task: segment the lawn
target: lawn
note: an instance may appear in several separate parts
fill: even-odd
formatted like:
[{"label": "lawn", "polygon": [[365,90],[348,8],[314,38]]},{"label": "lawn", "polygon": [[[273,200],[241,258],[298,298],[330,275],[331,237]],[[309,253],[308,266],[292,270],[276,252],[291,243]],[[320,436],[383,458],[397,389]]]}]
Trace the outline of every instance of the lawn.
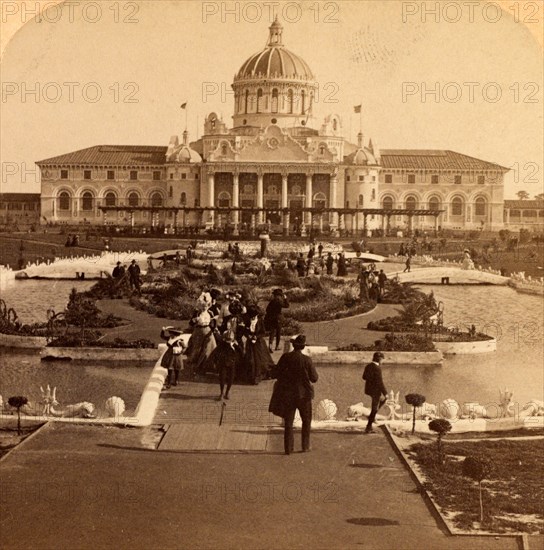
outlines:
[{"label": "lawn", "polygon": [[[445,442],[444,447],[446,458],[442,466],[437,465],[434,459],[436,449],[433,443],[420,443],[412,446],[407,450],[410,456],[422,470],[427,480],[425,488],[432,494],[443,514],[447,516],[459,530],[476,531],[480,530],[497,533],[517,532],[544,533],[544,476],[542,476],[542,457],[544,453],[544,439],[517,440],[509,439],[456,442]],[[484,520],[480,525],[480,512],[478,483],[462,475],[463,459],[468,456],[485,457],[491,464],[491,471],[487,478],[482,481]]]}]

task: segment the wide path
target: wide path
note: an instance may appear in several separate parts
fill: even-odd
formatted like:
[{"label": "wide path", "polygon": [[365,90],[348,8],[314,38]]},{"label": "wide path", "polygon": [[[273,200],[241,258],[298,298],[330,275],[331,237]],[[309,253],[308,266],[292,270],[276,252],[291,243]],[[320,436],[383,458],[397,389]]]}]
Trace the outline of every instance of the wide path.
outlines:
[{"label": "wide path", "polygon": [[51,424],[0,463],[1,487],[0,546],[7,550],[32,548],[79,549],[235,549],[322,548],[411,549],[415,548],[450,549],[518,549],[516,539],[509,537],[450,537],[430,512],[410,476],[393,451],[384,434],[365,436],[359,433],[313,433],[312,439],[313,452],[286,456],[281,453],[282,433],[273,433],[270,452],[217,454],[155,451],[161,433],[156,428],[142,429]]}]

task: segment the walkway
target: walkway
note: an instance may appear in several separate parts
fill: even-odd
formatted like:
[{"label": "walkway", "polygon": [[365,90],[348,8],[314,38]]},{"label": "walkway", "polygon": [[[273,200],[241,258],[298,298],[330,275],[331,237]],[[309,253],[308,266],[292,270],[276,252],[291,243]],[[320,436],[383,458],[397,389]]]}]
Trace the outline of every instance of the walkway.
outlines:
[{"label": "walkway", "polygon": [[[102,428],[52,423],[0,462],[2,480],[0,530],[0,545],[5,549],[40,548],[72,549],[143,548],[233,549],[326,548],[409,549],[413,548],[515,550],[518,542],[512,537],[450,537],[427,507],[415,484],[383,434],[368,436],[351,433],[313,433],[312,439],[313,452],[286,456],[281,451],[282,433],[271,433],[271,450],[257,453],[190,453],[155,450],[161,433],[157,428],[143,429]],[[300,443],[296,433],[296,449]]]},{"label": "walkway", "polygon": [[464,270],[458,267],[429,267],[415,268],[408,272],[404,273],[399,269],[398,276],[400,281],[404,282],[434,284],[440,284],[443,277],[448,277],[450,284],[482,284],[507,285],[510,279],[503,276],[476,270]]}]

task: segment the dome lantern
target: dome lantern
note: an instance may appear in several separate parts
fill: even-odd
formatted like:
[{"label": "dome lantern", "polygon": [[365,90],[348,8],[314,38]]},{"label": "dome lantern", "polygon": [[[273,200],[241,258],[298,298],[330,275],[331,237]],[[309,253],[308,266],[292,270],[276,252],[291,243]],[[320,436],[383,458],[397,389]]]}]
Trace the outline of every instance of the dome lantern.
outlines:
[{"label": "dome lantern", "polygon": [[269,28],[270,33],[268,42],[267,47],[279,47],[283,46],[282,41],[282,36],[283,28],[276,15],[275,19]]}]

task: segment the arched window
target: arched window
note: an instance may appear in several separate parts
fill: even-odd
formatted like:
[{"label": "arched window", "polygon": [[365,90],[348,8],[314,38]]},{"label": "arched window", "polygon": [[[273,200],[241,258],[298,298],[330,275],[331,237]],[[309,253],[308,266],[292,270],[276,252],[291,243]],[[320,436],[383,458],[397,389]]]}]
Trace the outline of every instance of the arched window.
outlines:
[{"label": "arched window", "polygon": [[259,113],[260,113],[262,108],[262,104],[263,100],[262,101],[263,94],[263,90],[259,88],[257,92],[257,107],[256,112]]},{"label": "arched window", "polygon": [[475,215],[478,216],[485,216],[487,208],[486,207],[486,202],[485,198],[481,197],[480,197],[476,199],[475,204]]},{"label": "arched window", "polygon": [[287,96],[288,98],[288,113],[292,114],[294,111],[294,94],[293,89],[289,89],[288,92]]},{"label": "arched window", "polygon": [[417,202],[415,197],[411,196],[408,196],[405,203],[405,209],[408,210],[415,210],[416,208]]},{"label": "arched window", "polygon": [[333,119],[333,131],[337,131],[337,120],[335,119]]},{"label": "arched window", "polygon": [[82,210],[85,211],[92,211],[93,209],[93,202],[94,200],[93,195],[91,192],[87,191],[82,196]]},{"label": "arched window", "polygon": [[163,205],[163,199],[161,193],[157,192],[154,192],[151,196],[151,206],[155,207],[159,207]]},{"label": "arched window", "polygon": [[462,216],[463,214],[463,201],[460,197],[456,197],[452,200],[451,207],[451,214],[454,216]]},{"label": "arched window", "polygon": [[111,192],[106,193],[105,198],[105,205],[108,206],[115,206],[117,201],[117,197],[116,197],[115,193],[110,191]]},{"label": "arched window", "polygon": [[244,106],[244,113],[247,114],[248,112],[249,94],[249,90],[246,89],[245,91]]},{"label": "arched window", "polygon": [[59,210],[70,210],[70,205],[71,201],[69,192],[64,191],[62,192],[61,192],[59,196],[58,203]]},{"label": "arched window", "polygon": [[383,209],[388,210],[392,210],[393,208],[393,198],[389,196],[383,198]]},{"label": "arched window", "polygon": [[324,155],[325,151],[325,147],[324,146],[320,146],[319,149],[319,153],[320,155]]},{"label": "arched window", "polygon": [[440,209],[440,201],[438,197],[430,197],[428,205],[430,210],[436,211]]},{"label": "arched window", "polygon": [[180,204],[182,205],[186,205],[187,201],[187,197],[185,192],[182,192],[180,198]]},{"label": "arched window", "polygon": [[301,114],[303,115],[305,114],[306,106],[306,94],[305,90],[302,90],[301,95]]},{"label": "arched window", "polygon": [[173,186],[170,186],[169,189],[169,198],[172,198],[173,196]]},{"label": "arched window", "polygon": [[219,193],[218,198],[218,206],[221,207],[229,207],[231,198],[230,193],[226,192],[227,191],[223,191]]},{"label": "arched window", "polygon": [[363,194],[359,194],[358,201],[358,205],[359,207],[363,207],[364,205],[364,198]]},{"label": "arched window", "polygon": [[128,202],[129,206],[134,207],[138,206],[139,204],[139,197],[138,193],[134,192],[131,192],[128,196]]},{"label": "arched window", "polygon": [[272,95],[271,112],[274,113],[278,113],[278,90],[279,89],[275,88],[272,91]]},{"label": "arched window", "polygon": [[314,195],[314,208],[318,209],[322,209],[326,208],[327,204],[327,202],[325,194],[321,192],[319,192]]}]

